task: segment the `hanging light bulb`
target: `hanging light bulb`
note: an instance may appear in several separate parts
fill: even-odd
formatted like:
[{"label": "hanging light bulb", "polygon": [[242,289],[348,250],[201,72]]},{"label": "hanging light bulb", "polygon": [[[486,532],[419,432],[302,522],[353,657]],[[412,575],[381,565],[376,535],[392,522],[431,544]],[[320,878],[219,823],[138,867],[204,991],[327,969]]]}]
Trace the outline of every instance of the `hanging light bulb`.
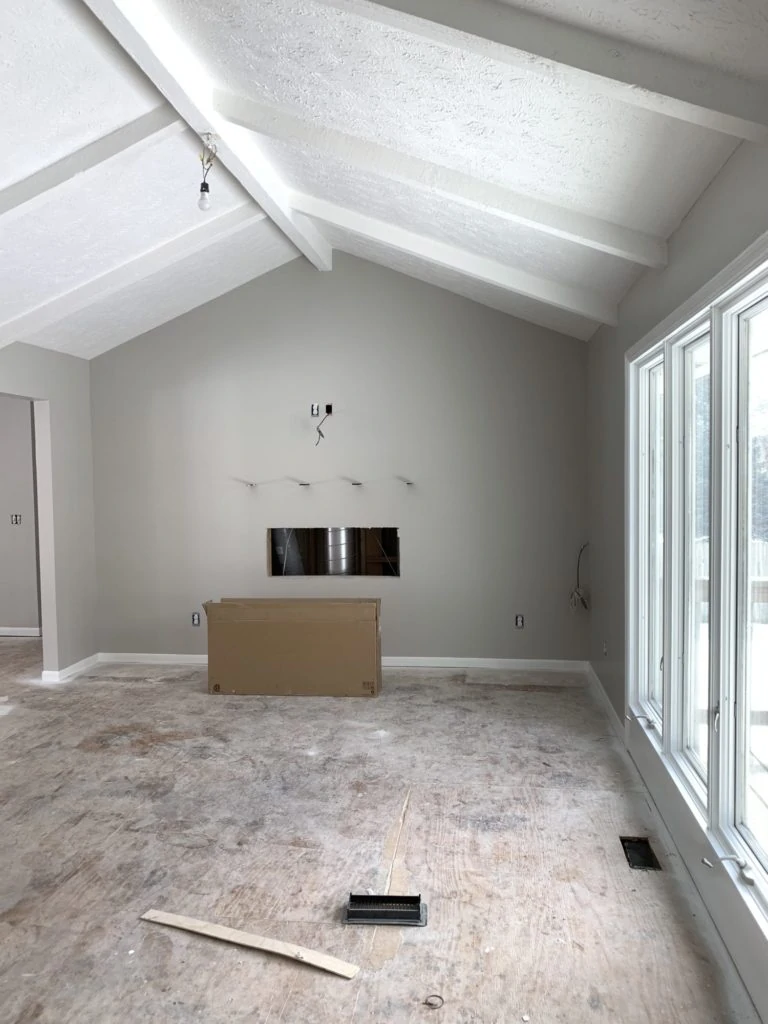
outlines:
[{"label": "hanging light bulb", "polygon": [[211,133],[206,133],[202,136],[203,146],[203,151],[200,155],[200,160],[202,168],[202,182],[201,180],[198,202],[198,208],[202,211],[206,211],[210,209],[211,202],[209,185],[207,181],[207,177],[217,153],[217,149],[213,141],[213,137]]}]

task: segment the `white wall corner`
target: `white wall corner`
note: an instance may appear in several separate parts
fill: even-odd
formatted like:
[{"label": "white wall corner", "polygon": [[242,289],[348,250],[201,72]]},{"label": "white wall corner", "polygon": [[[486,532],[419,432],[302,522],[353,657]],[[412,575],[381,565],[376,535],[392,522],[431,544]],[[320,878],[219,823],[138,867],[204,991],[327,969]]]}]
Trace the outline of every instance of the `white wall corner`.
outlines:
[{"label": "white wall corner", "polygon": [[608,696],[596,671],[590,662],[584,663],[589,686],[589,690],[595,700],[606,714],[608,718],[613,731],[622,744],[626,747],[625,723],[621,720]]},{"label": "white wall corner", "polygon": [[95,654],[91,656],[60,670],[43,670],[41,679],[43,683],[61,683],[66,682],[97,664],[99,659],[98,655]]}]

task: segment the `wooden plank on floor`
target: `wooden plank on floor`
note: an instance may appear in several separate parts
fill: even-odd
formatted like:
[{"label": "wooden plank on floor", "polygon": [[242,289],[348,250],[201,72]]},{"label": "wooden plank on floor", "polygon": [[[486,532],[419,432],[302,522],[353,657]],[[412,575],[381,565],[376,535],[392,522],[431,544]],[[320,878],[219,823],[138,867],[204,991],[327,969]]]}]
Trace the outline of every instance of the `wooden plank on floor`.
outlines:
[{"label": "wooden plank on floor", "polygon": [[355,977],[359,971],[359,967],[324,953],[271,938],[192,918],[155,909],[151,909],[141,915],[141,919],[191,932],[240,946],[272,953],[303,963],[348,979]]}]

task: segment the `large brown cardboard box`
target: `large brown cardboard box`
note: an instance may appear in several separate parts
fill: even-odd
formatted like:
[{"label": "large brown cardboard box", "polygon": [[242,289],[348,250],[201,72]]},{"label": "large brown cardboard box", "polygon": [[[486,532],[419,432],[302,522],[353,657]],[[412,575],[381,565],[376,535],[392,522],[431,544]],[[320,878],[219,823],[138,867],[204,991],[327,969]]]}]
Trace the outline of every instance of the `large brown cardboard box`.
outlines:
[{"label": "large brown cardboard box", "polygon": [[208,688],[210,693],[238,694],[287,695],[377,696],[381,685],[380,601],[376,599],[228,599],[204,604],[208,625]]}]

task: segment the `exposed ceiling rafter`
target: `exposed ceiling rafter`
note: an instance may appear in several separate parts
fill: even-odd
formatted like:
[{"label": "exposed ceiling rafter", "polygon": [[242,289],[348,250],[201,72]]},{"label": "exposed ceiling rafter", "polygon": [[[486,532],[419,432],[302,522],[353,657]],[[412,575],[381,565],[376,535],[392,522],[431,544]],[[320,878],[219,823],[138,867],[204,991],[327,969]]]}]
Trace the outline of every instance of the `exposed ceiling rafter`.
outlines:
[{"label": "exposed ceiling rafter", "polygon": [[205,219],[205,223],[192,229],[164,244],[88,281],[74,289],[58,296],[15,319],[0,324],[0,348],[24,339],[135,283],[145,279],[188,257],[266,218],[266,213],[249,202],[217,217]]},{"label": "exposed ceiling rafter", "polygon": [[308,146],[322,154],[370,173],[421,186],[474,208],[492,213],[507,221],[641,265],[659,269],[666,265],[667,245],[661,239],[547,202],[526,197],[503,187],[336,130],[316,125],[297,115],[217,90],[214,99],[217,111],[228,120],[252,131],[284,142]]},{"label": "exposed ceiling rafter", "polygon": [[294,208],[308,216],[354,234],[438,265],[465,276],[565,311],[598,324],[617,324],[617,308],[592,290],[572,286],[537,276],[453,246],[305,194],[294,193],[292,199]]},{"label": "exposed ceiling rafter", "polygon": [[302,253],[320,270],[330,270],[332,262],[332,249],[317,228],[294,214],[289,201],[289,192],[261,150],[256,140],[245,138],[215,111],[212,100],[212,85],[205,68],[169,24],[152,0],[131,3],[126,0],[83,0],[107,30],[181,116],[200,135],[209,131],[217,136],[217,159],[236,179]]},{"label": "exposed ceiling rafter", "polygon": [[518,69],[571,81],[581,87],[648,110],[746,140],[762,142],[768,138],[768,86],[697,63],[598,34],[490,0],[381,0],[320,0],[328,6],[413,33],[436,43],[451,45],[500,61]]},{"label": "exposed ceiling rafter", "polygon": [[27,212],[38,202],[46,198],[47,193],[77,176],[129,151],[136,151],[187,130],[187,125],[170,106],[164,104],[159,107],[54,163],[0,191],[0,216],[23,210]]}]

